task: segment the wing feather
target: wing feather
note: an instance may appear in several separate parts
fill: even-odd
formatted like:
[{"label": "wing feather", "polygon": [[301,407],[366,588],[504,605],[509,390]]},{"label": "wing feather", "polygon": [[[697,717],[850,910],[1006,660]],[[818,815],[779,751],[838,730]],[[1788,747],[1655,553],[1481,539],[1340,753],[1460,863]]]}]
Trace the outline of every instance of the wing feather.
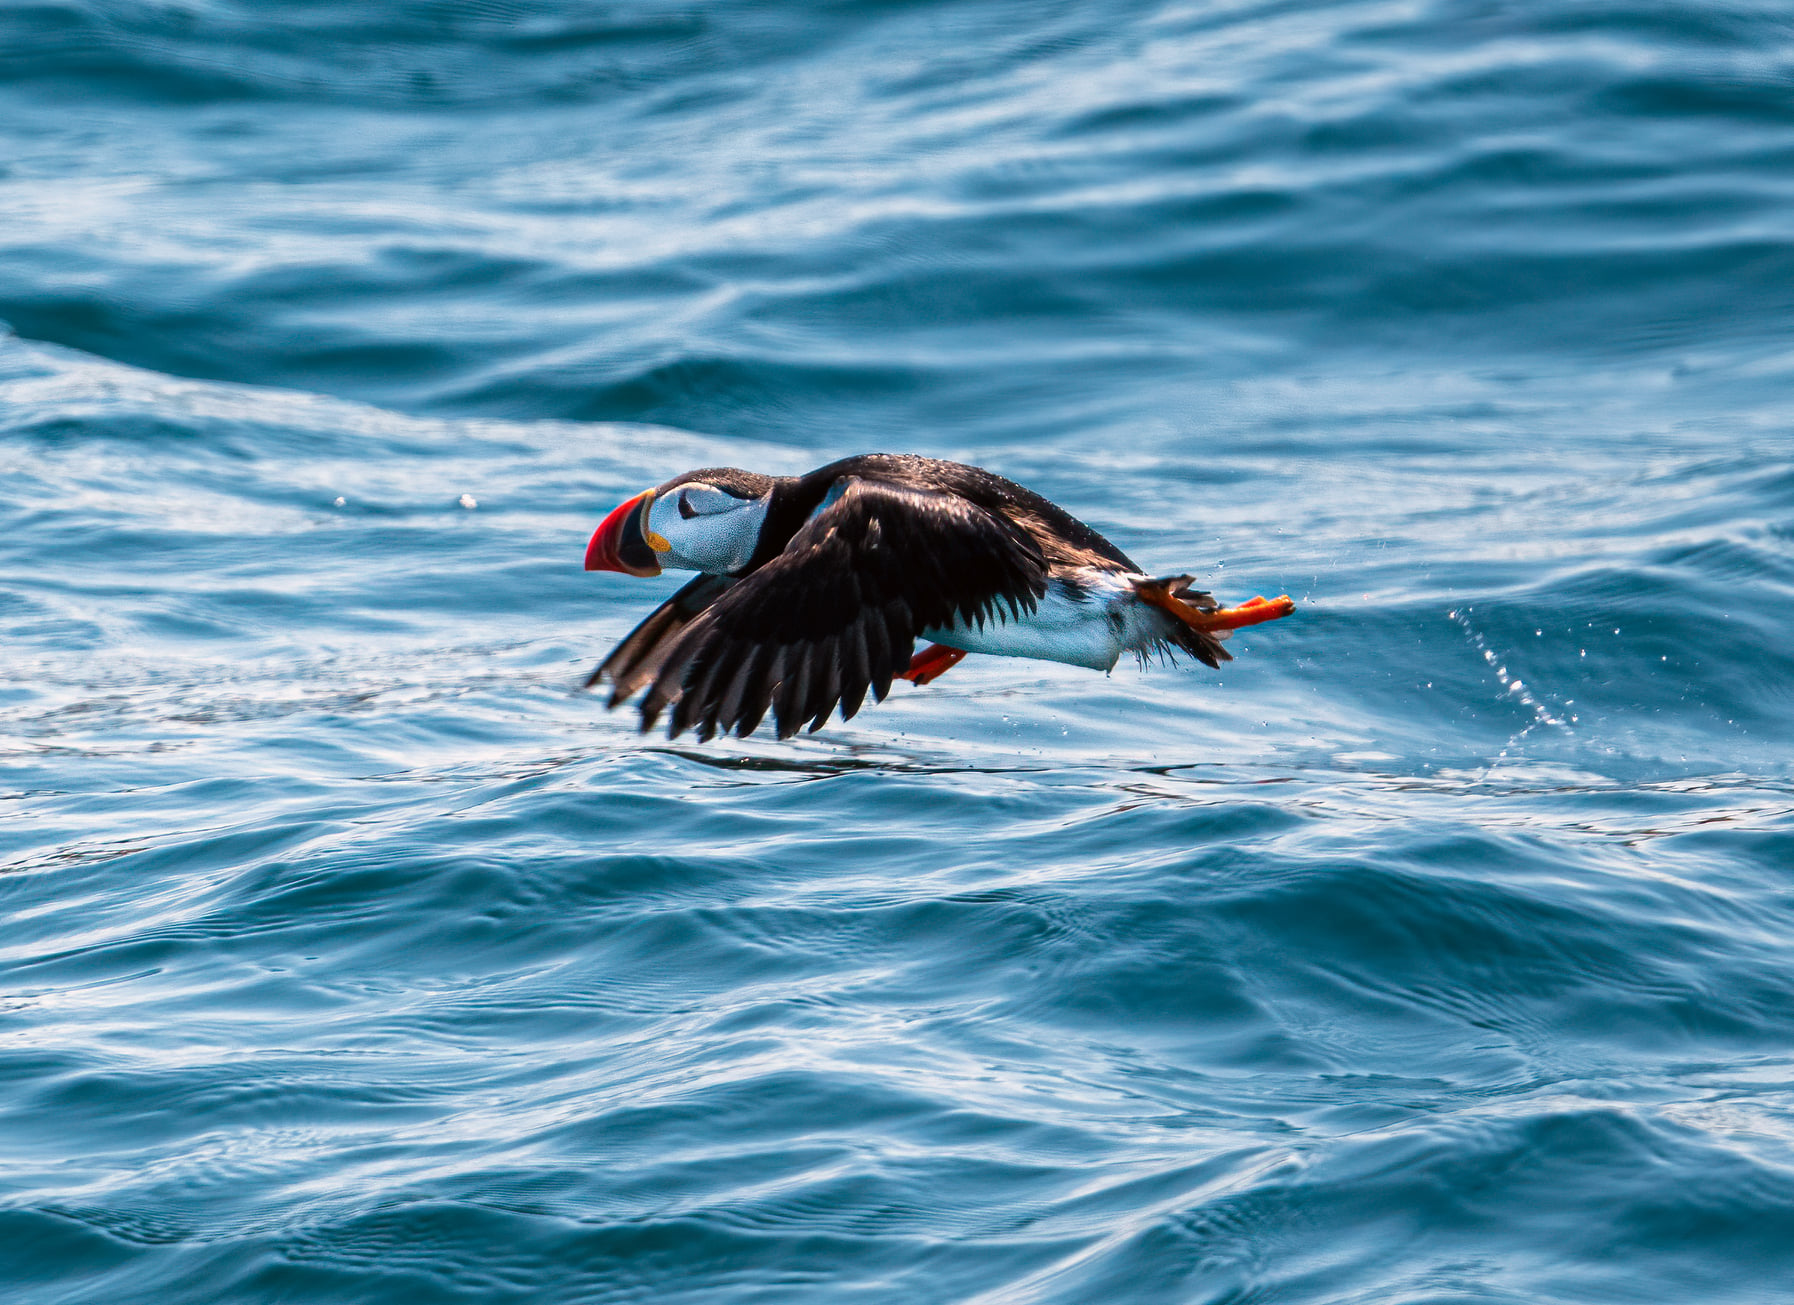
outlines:
[{"label": "wing feather", "polygon": [[772,701],[774,690],[782,677],[787,659],[787,649],[764,647],[752,659],[752,670],[746,680],[741,706],[722,716],[724,730],[733,729],[744,737],[755,729],[764,717]]},{"label": "wing feather", "polygon": [[700,575],[676,592],[624,637],[584,682],[587,689],[607,678],[614,687],[607,706],[614,709],[654,679],[680,636],[693,620],[736,582],[731,576]]},{"label": "wing feather", "polygon": [[808,699],[813,662],[812,645],[796,645],[786,650],[790,654],[782,674],[773,690],[771,703],[776,730],[780,737],[786,737],[795,732],[811,713],[801,710]]},{"label": "wing feather", "polygon": [[838,659],[812,652],[811,660],[814,671],[812,694],[806,705],[810,710],[808,729],[812,733],[821,728],[841,699],[841,672]]}]

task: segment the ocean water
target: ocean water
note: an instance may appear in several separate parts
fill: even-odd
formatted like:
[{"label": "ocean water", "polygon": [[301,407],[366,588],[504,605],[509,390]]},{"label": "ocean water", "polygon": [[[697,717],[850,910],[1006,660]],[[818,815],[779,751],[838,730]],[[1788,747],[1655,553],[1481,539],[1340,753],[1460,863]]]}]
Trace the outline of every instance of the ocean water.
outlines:
[{"label": "ocean water", "polygon": [[[0,14],[0,939],[0,1294],[9,1302],[799,1302],[1431,1305],[1794,1301],[1794,17],[1786,7],[1685,0],[826,4],[441,0],[18,0]],[[1157,571],[1191,570],[1225,599],[1291,592],[1296,616],[1236,635],[1226,668],[1086,670],[981,657],[810,738],[666,742],[576,686],[675,582],[582,572],[586,536],[623,496],[705,463],[788,473],[872,449],[984,464],[1051,496]]]}]

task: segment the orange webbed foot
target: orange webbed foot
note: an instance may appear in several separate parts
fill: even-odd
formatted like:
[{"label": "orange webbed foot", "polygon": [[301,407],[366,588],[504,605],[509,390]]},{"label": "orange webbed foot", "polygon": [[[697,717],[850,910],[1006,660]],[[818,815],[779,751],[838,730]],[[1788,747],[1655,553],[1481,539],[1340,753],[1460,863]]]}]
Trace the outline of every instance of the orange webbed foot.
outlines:
[{"label": "orange webbed foot", "polygon": [[1171,584],[1164,582],[1135,582],[1135,590],[1141,599],[1168,612],[1191,628],[1206,632],[1226,631],[1279,619],[1295,611],[1293,600],[1286,594],[1270,600],[1259,595],[1235,607],[1204,610],[1193,606],[1171,592]]},{"label": "orange webbed foot", "polygon": [[906,670],[898,674],[895,678],[907,680],[919,685],[925,685],[954,666],[967,655],[965,651],[937,643],[930,646],[914,656]]},{"label": "orange webbed foot", "polygon": [[1294,613],[1295,605],[1288,594],[1272,599],[1257,596],[1233,608],[1221,608],[1212,612],[1200,613],[1202,617],[1211,622],[1210,629],[1228,630],[1279,619]]}]

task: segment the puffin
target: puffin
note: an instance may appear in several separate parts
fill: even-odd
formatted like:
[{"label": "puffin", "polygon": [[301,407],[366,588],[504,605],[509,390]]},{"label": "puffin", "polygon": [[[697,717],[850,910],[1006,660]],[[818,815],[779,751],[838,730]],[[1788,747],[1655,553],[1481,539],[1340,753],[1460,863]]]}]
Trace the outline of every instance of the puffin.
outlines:
[{"label": "puffin", "polygon": [[1184,654],[1214,669],[1230,657],[1221,642],[1232,630],[1288,616],[1295,608],[1288,595],[1223,608],[1187,574],[1151,576],[1106,538],[1047,499],[986,469],[913,455],[876,453],[844,458],[798,477],[777,477],[729,467],[687,472],[623,501],[599,523],[587,546],[584,569],[652,578],[669,569],[698,573],[620,641],[585,682],[610,681],[612,710],[640,691],[640,729],[646,734],[670,708],[668,736],[752,735],[770,710],[778,739],[821,728],[835,711],[851,720],[869,695],[882,703],[896,679],[925,686],[971,653],[1040,659],[1108,672],[1125,652],[1173,661]]}]

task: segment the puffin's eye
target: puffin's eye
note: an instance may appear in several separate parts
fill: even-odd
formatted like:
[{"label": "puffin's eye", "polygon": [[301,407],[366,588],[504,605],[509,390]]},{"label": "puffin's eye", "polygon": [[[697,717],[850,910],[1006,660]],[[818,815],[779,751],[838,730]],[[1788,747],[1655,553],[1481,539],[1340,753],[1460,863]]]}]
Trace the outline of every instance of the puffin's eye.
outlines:
[{"label": "puffin's eye", "polygon": [[681,489],[677,496],[678,509],[682,518],[689,519],[698,516],[715,515],[745,506],[746,501],[707,485],[692,485]]}]

